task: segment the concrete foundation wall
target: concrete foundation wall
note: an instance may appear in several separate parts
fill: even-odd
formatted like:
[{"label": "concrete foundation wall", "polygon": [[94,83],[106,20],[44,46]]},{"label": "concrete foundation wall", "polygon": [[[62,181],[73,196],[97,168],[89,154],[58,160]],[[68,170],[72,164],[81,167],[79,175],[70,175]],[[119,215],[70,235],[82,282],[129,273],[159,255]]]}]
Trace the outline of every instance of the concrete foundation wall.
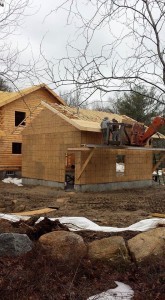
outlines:
[{"label": "concrete foundation wall", "polygon": [[26,178],[22,178],[22,184],[25,185],[37,185],[35,186],[39,185],[43,186],[54,187],[60,189],[64,189],[65,186],[64,183],[57,182],[53,181],[43,180],[38,179]]},{"label": "concrete foundation wall", "polygon": [[[144,180],[146,181],[141,181],[123,182],[119,182],[100,184],[92,184],[78,185],[74,185],[74,189],[77,191],[82,192],[99,192],[116,190],[123,189],[140,188],[144,187],[148,187],[152,186],[152,180]],[[65,185],[59,182],[50,181],[44,180],[34,179],[26,178],[22,178],[22,181],[23,185],[39,185],[53,187],[61,189],[65,189]]]},{"label": "concrete foundation wall", "polygon": [[148,187],[152,186],[152,180],[143,180],[141,181],[117,182],[101,184],[93,184],[75,185],[74,187],[76,191],[83,192],[101,192],[114,190],[125,189],[139,188]]}]

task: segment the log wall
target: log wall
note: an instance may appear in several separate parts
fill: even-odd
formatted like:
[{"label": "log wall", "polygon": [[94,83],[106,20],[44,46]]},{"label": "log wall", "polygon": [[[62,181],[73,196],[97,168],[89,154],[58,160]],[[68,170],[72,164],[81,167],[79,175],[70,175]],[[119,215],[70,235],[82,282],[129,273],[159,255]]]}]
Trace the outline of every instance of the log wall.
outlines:
[{"label": "log wall", "polygon": [[[14,142],[18,143],[22,143],[22,130],[27,126],[15,127],[15,111],[25,112],[27,117],[26,124],[29,124],[43,108],[34,109],[39,105],[42,99],[48,102],[59,103],[48,91],[42,88],[29,94],[4,106],[0,108],[0,129],[4,131],[5,136],[0,138],[0,170],[19,168],[22,164],[22,154],[12,154],[12,143]],[[31,114],[31,118],[29,117]]]}]

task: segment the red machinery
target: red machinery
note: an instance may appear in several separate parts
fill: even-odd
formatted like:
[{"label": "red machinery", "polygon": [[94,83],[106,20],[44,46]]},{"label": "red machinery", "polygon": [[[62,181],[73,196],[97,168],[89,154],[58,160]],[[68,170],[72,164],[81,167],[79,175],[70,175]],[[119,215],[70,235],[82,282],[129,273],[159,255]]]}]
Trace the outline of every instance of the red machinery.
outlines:
[{"label": "red machinery", "polygon": [[154,134],[164,125],[165,125],[165,119],[164,117],[156,116],[153,121],[149,127],[148,127],[146,131],[144,125],[137,123],[133,124],[131,131],[131,135],[129,137],[129,142],[131,145],[140,146],[145,146],[150,137]]}]

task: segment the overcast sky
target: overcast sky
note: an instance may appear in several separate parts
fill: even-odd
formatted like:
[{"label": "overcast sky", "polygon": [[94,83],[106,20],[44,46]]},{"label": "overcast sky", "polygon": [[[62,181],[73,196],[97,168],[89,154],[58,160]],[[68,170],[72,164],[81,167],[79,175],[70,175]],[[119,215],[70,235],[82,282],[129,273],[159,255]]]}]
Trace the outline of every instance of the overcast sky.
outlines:
[{"label": "overcast sky", "polygon": [[[59,59],[67,56],[66,49],[67,42],[71,42],[77,49],[83,49],[84,41],[82,31],[79,36],[80,31],[77,32],[78,25],[82,24],[78,16],[73,19],[71,14],[68,25],[68,20],[69,10],[67,10],[67,4],[72,2],[72,1],[58,0],[30,0],[31,4],[25,9],[26,16],[23,16],[22,24],[9,38],[13,48],[24,49],[27,45],[27,49],[23,51],[20,59],[20,63],[27,63],[33,58],[36,62],[40,57],[40,46],[42,40],[42,52],[45,58],[55,63]],[[96,31],[91,43],[90,52],[90,57],[95,57],[100,53],[102,45],[109,44],[114,40],[119,40],[113,35],[124,36],[127,32],[127,28],[123,28],[121,23],[125,24],[126,18],[131,16],[123,14],[123,20],[111,20],[110,27],[104,26],[97,31]],[[124,43],[118,43],[118,49],[114,48],[110,60],[109,64],[102,65],[104,69],[103,70],[105,76],[109,75],[111,71],[111,64],[118,62],[118,75],[122,76],[121,74],[123,70],[122,64],[120,62],[121,57],[124,58],[131,57],[131,47],[134,48],[135,40],[128,35],[128,40],[124,40]],[[96,1],[76,0],[72,3],[78,3],[80,12],[86,20],[91,18],[90,17],[95,13],[97,9],[96,5],[92,7],[92,3]],[[44,83],[48,84],[52,89],[56,88],[47,79],[39,74],[38,80],[30,80],[27,78],[24,82],[18,81],[16,85],[20,88],[24,88],[33,84]],[[5,4],[7,7],[7,3],[14,2],[19,3],[28,0],[5,0]],[[66,5],[63,8],[56,10],[58,6],[66,1]],[[110,48],[107,47],[105,55],[111,53]],[[55,71],[55,79],[58,80],[59,76],[57,71]],[[2,14],[5,7],[0,7],[0,13]],[[96,17],[95,24],[98,24],[98,20],[100,15]],[[144,30],[144,26],[140,26],[137,30]],[[129,59],[128,66],[131,70],[131,61]],[[37,67],[44,67],[44,65],[37,64]],[[150,66],[148,63],[147,67],[150,72]],[[69,54],[74,54],[72,50]],[[160,40],[164,40],[163,36]],[[65,88],[60,88],[61,90]]]},{"label": "overcast sky", "polygon": [[13,47],[17,46],[21,49],[28,45],[27,50],[23,52],[22,57],[22,61],[26,61],[31,59],[33,54],[34,59],[37,60],[39,56],[40,52],[40,45],[42,40],[42,47],[45,57],[49,59],[54,58],[62,58],[65,54],[65,48],[67,41],[70,37],[73,31],[73,26],[66,26],[66,21],[67,13],[61,10],[56,13],[55,12],[48,16],[52,8],[54,9],[61,1],[46,0],[32,0],[31,7],[27,7],[26,12],[27,16],[24,19],[20,28],[15,33],[11,38]]},{"label": "overcast sky", "polygon": [[[77,28],[80,21],[70,18],[68,22],[68,12],[67,7],[56,10],[58,6],[64,2],[63,0],[31,0],[31,4],[27,7],[25,12],[26,16],[23,18],[21,26],[13,34],[9,36],[9,40],[12,44],[13,49],[17,47],[21,50],[27,48],[22,53],[20,59],[21,64],[27,63],[33,59],[36,61],[40,60],[40,46],[42,41],[42,50],[46,59],[56,62],[56,60],[61,59],[66,56],[66,46],[68,42],[76,43],[76,47],[83,49],[83,38],[78,35]],[[14,82],[16,84],[15,89],[19,88],[22,89],[30,86],[34,84],[46,83],[47,84],[58,93],[68,91],[70,87],[60,87],[59,89],[55,89],[55,85],[50,83],[50,81],[40,75],[39,75],[37,79],[31,78],[31,81],[27,76],[26,80]],[[93,41],[92,54],[95,55],[103,44],[107,43],[108,30],[104,29],[97,33]],[[81,12],[86,16],[90,17],[91,11],[86,9],[86,6],[82,6]],[[6,8],[8,3],[15,1],[16,2],[20,2],[17,0],[6,0]],[[59,76],[57,71],[55,71],[55,79],[58,80]],[[0,7],[2,13],[4,8]],[[39,62],[36,67],[40,66]],[[42,62],[41,69],[44,65]],[[25,0],[19,0],[22,1],[27,1]],[[97,93],[95,97],[97,98]]]},{"label": "overcast sky", "polygon": [[[69,24],[67,24],[68,16],[68,11],[64,9],[54,10],[64,1],[60,0],[31,0],[31,6],[27,8],[26,12],[27,16],[23,20],[22,24],[18,31],[11,38],[13,47],[17,46],[21,49],[28,45],[27,50],[23,52],[22,57],[23,62],[31,59],[33,53],[34,60],[39,58],[40,52],[40,45],[42,40],[42,50],[46,58],[52,60],[60,59],[66,56],[66,48],[67,42],[75,42],[77,47],[82,48],[83,42],[81,37],[77,39],[76,28],[79,24],[78,20],[69,19]],[[101,44],[107,43],[108,37],[108,30],[104,29],[97,33],[93,41],[93,46],[92,53],[94,54],[98,53],[98,49],[103,45]],[[85,6],[82,6],[82,12],[89,16],[90,14],[90,9],[87,10]],[[26,85],[32,84],[27,81],[23,84]],[[43,82],[41,77],[39,82]],[[55,75],[58,77],[58,74]],[[52,12],[50,11],[55,10]]]},{"label": "overcast sky", "polygon": [[[51,59],[58,59],[62,58],[65,54],[65,50],[66,44],[68,39],[70,39],[74,28],[74,26],[68,26],[66,21],[67,17],[67,12],[63,10],[59,10],[58,13],[54,12],[55,13],[50,14],[51,10],[56,8],[63,1],[59,0],[30,0],[30,5],[27,6],[22,19],[21,24],[18,28],[13,30],[13,24],[4,21],[9,19],[5,17],[9,11],[9,8],[11,4],[11,9],[17,5],[19,6],[28,0],[4,0],[4,7],[0,6],[0,41],[1,65],[0,72],[4,73],[5,67],[3,67],[3,62],[4,52],[7,58],[7,48],[10,47],[10,51],[16,49],[22,50],[26,48],[22,53],[20,58],[20,62],[22,65],[26,63],[32,59],[38,60],[40,53],[40,45],[42,40],[42,49],[44,54],[46,58]],[[15,11],[11,13],[10,20],[13,19],[17,12]],[[20,81],[18,81],[16,86],[22,87]],[[27,81],[23,83],[25,86],[31,83]],[[6,36],[5,32],[9,32],[13,32]],[[42,82],[42,77],[40,81]],[[8,55],[11,57],[11,54]]]},{"label": "overcast sky", "polygon": [[60,10],[49,15],[51,9],[55,9],[62,0],[49,0],[45,1],[41,0],[33,0],[32,4],[34,8],[30,9],[27,9],[27,13],[34,11],[34,15],[27,17],[24,26],[22,34],[22,38],[28,39],[32,46],[34,53],[38,53],[41,40],[44,36],[43,49],[45,49],[47,57],[59,57],[65,52],[64,50],[67,40],[72,33],[73,28],[66,25],[66,20],[67,14],[64,10]]},{"label": "overcast sky", "polygon": [[[20,65],[23,66],[27,64],[30,65],[30,62],[37,61],[37,69],[41,67],[41,70],[44,66],[44,62],[40,63],[41,59],[40,51],[41,41],[42,43],[42,52],[45,58],[56,63],[57,60],[67,56],[66,46],[68,42],[76,45],[79,49],[83,47],[83,38],[76,33],[78,24],[80,24],[78,19],[76,20],[68,17],[69,12],[66,5],[62,8],[57,10],[58,6],[65,2],[64,0],[30,0],[30,5],[28,5],[22,18],[21,25],[9,35],[2,39],[2,25],[1,20],[4,18],[5,14],[8,10],[9,5],[26,2],[28,0],[4,0],[4,7],[0,7],[0,42],[1,64],[0,72],[5,73],[5,62],[3,65],[3,53],[8,51],[4,51],[4,44],[7,43],[10,45],[12,50],[17,48],[22,52],[19,61]],[[19,78],[18,80],[9,80],[9,83],[14,90],[26,88],[34,84],[46,83],[53,89],[58,93],[70,90],[70,86],[62,87],[56,90],[55,84],[51,84],[50,80],[46,76],[44,77],[37,71],[38,78],[28,76],[24,79]],[[93,42],[92,50],[92,54],[95,55],[102,44],[107,41],[107,35],[105,29],[100,33],[97,34]],[[84,15],[89,17],[92,11],[84,5],[80,7],[81,11]],[[54,71],[55,80],[59,80],[59,76],[58,71]],[[10,71],[7,78],[10,78]],[[8,24],[5,28],[9,29]]]}]

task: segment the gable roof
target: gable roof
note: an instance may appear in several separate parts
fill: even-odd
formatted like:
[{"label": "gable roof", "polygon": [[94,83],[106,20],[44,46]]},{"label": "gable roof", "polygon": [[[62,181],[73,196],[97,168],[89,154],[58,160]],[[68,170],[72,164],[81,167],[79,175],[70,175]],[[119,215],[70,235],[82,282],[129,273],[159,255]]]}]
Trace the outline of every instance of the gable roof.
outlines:
[{"label": "gable roof", "polygon": [[100,124],[103,118],[107,116],[108,116],[111,121],[113,119],[111,118],[115,118],[120,122],[124,121],[123,120],[122,116],[115,114],[105,112],[95,111],[87,109],[79,109],[75,107],[73,107],[58,105],[54,103],[49,104],[43,101],[42,100],[41,104],[72,125],[78,129],[82,131],[89,131],[100,132]]},{"label": "gable roof", "polygon": [[14,101],[31,93],[40,89],[44,89],[48,91],[54,97],[63,105],[66,105],[64,100],[53,91],[45,84],[41,84],[39,85],[33,86],[29,88],[24,89],[17,92],[4,92],[0,91],[0,107],[1,107]]},{"label": "gable roof", "polygon": [[[101,128],[100,129],[100,124],[104,117],[108,117],[110,121],[114,118],[120,123],[125,122],[123,123],[128,123],[132,124],[136,122],[135,120],[129,117],[124,115],[120,115],[107,112],[98,111],[87,109],[80,109],[76,107],[70,107],[66,105],[65,106],[56,104],[57,103],[49,103],[49,104],[41,100],[41,104],[72,125],[78,129],[82,131],[100,132]],[[159,133],[160,138],[165,138],[163,134]],[[156,134],[151,137],[153,137],[158,138],[157,134]]]}]

